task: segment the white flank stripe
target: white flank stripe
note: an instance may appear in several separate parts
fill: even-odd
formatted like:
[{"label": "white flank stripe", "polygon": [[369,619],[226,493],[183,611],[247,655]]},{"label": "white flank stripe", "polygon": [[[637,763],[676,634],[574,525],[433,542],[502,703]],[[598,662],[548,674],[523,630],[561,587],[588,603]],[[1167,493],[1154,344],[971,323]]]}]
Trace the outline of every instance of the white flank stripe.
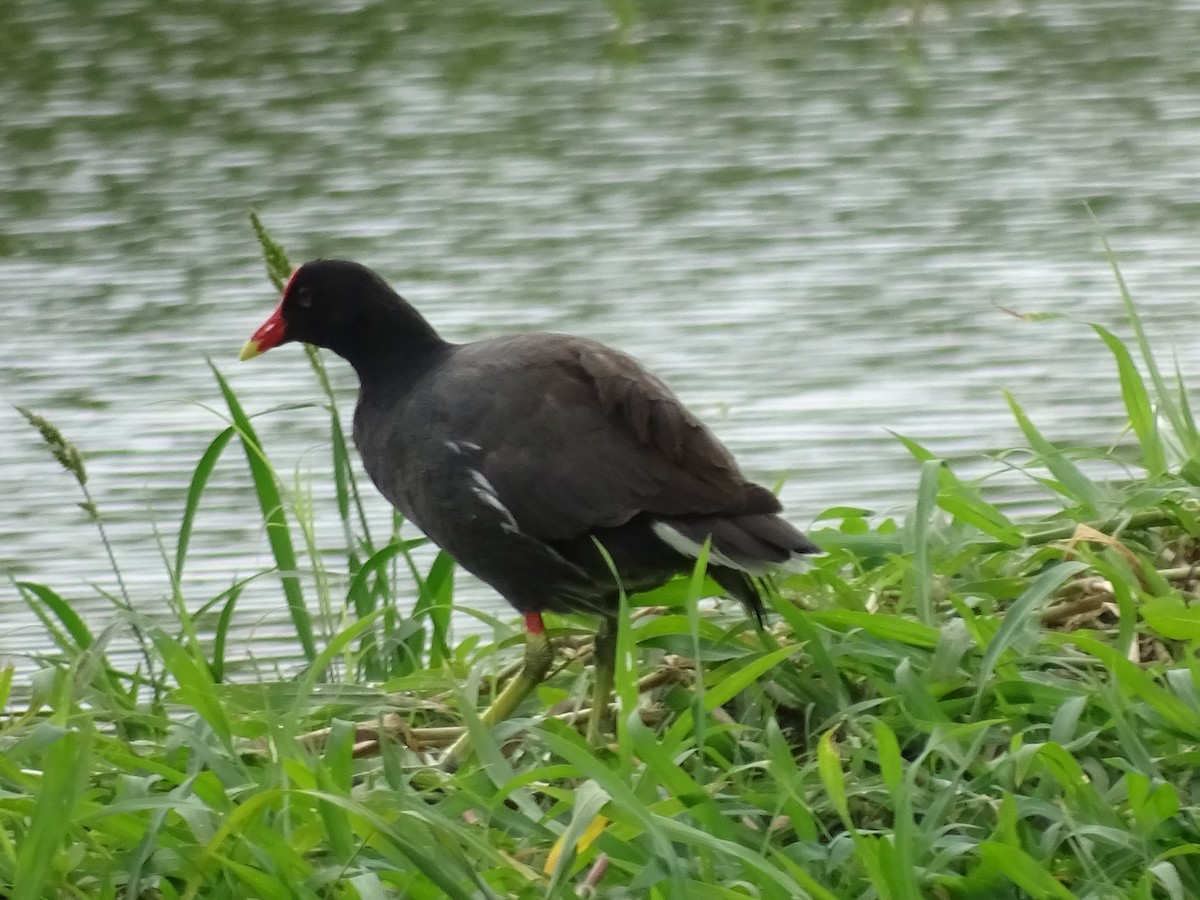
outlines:
[{"label": "white flank stripe", "polygon": [[488,505],[502,513],[506,520],[501,526],[507,530],[518,531],[517,523],[508,508],[503,504],[491,482],[478,470],[470,469],[470,473],[473,483],[472,492]]},{"label": "white flank stripe", "polygon": [[[699,556],[703,545],[688,537],[675,528],[661,521],[654,521],[651,526],[656,536],[673,549],[686,556],[696,560]],[[710,545],[709,559],[712,563],[745,572],[756,576],[765,574],[769,567],[767,564],[751,567],[733,560]]]}]

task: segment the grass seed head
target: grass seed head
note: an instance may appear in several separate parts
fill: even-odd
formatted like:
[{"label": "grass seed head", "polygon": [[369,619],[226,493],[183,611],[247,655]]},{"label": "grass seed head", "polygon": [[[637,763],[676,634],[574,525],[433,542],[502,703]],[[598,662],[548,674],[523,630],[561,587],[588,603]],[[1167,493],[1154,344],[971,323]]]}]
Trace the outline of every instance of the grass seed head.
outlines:
[{"label": "grass seed head", "polygon": [[82,455],[76,446],[69,442],[54,424],[24,407],[16,406],[17,410],[40,434],[53,456],[65,469],[73,474],[81,486],[86,485],[87,477]]}]

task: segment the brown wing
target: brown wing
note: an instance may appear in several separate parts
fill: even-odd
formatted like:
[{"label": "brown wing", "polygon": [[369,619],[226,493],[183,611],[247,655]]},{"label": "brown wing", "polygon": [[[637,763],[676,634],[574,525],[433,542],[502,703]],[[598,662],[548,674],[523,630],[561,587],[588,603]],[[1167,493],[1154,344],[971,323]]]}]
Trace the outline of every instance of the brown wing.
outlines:
[{"label": "brown wing", "polygon": [[503,439],[484,447],[483,472],[522,532],[546,541],[567,540],[599,528],[620,525],[637,516],[737,515],[778,512],[780,504],[768,490],[745,480],[730,454],[704,425],[683,406],[670,390],[629,356],[590,341],[561,338],[553,343],[553,352],[527,354],[519,380],[541,394],[520,405],[523,410],[503,425]]}]

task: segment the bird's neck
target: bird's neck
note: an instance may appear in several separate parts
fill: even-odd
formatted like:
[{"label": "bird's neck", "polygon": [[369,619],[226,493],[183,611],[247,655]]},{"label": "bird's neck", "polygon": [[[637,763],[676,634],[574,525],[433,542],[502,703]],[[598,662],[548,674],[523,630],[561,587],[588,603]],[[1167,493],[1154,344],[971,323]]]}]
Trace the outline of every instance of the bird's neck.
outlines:
[{"label": "bird's neck", "polygon": [[344,346],[331,348],[348,361],[355,370],[364,390],[380,389],[394,391],[414,382],[442,359],[451,347],[417,311],[402,301],[397,305],[377,310],[366,327],[356,329]]}]

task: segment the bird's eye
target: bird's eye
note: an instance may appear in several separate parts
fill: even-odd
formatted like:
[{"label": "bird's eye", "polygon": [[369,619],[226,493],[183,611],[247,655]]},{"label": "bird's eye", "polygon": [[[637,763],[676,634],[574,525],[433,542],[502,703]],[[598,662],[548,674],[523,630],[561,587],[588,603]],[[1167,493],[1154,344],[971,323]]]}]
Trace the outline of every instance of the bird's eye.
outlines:
[{"label": "bird's eye", "polygon": [[307,288],[302,287],[295,295],[294,302],[302,308],[307,308],[311,307],[313,298],[311,291]]}]

